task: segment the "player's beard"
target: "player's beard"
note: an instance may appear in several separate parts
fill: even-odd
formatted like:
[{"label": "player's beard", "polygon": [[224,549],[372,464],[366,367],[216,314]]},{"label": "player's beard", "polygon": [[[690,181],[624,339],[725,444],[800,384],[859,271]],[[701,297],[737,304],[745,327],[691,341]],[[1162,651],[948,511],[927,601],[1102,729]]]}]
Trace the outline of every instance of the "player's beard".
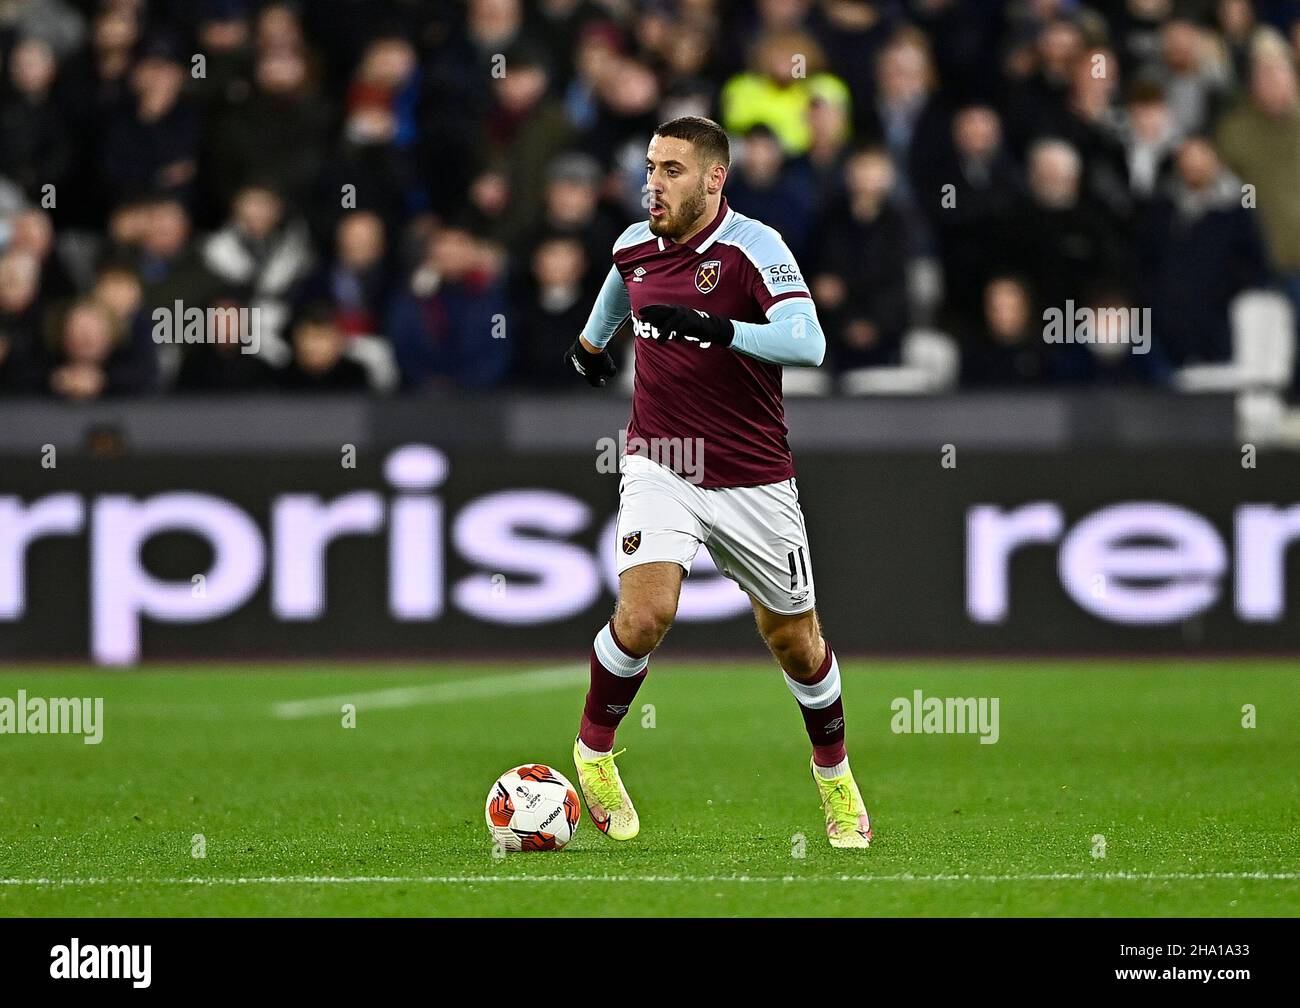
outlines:
[{"label": "player's beard", "polygon": [[706,188],[702,179],[696,191],[681,201],[676,208],[657,221],[651,217],[649,224],[650,231],[657,236],[671,239],[675,241],[695,228],[699,221],[706,211]]}]

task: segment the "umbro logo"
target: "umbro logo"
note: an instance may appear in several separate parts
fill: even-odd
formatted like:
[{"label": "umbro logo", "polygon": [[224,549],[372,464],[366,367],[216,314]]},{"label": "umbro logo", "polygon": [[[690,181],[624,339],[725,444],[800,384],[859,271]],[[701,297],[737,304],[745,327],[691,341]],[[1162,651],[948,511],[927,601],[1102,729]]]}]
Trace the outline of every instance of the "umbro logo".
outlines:
[{"label": "umbro logo", "polygon": [[643,282],[643,279],[647,272],[644,267],[638,267],[633,271],[632,282]]},{"label": "umbro logo", "polygon": [[828,734],[843,728],[845,721],[843,716],[838,716],[826,725],[824,729]]},{"label": "umbro logo", "polygon": [[628,711],[631,705],[622,705],[608,704],[606,707],[608,713],[616,715],[625,715]]}]

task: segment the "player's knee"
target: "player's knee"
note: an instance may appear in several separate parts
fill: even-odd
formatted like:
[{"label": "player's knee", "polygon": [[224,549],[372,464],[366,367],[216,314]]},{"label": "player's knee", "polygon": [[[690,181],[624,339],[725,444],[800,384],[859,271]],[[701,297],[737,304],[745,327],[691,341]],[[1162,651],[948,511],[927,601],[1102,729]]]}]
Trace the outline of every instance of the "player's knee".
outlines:
[{"label": "player's knee", "polygon": [[620,644],[628,651],[638,656],[646,655],[655,650],[666,634],[671,624],[672,612],[658,609],[652,606],[640,606],[624,610],[620,608],[615,619],[615,630]]},{"label": "player's knee", "polygon": [[793,678],[798,680],[811,678],[818,671],[820,636],[815,627],[802,623],[794,623],[775,628],[767,634],[767,644],[783,669]]}]

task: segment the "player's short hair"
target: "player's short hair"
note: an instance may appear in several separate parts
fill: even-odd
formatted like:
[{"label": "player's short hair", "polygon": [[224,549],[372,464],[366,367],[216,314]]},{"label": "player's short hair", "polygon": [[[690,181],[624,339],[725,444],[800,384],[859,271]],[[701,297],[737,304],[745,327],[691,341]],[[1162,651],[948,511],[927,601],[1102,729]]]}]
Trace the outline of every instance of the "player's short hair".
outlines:
[{"label": "player's short hair", "polygon": [[691,142],[705,164],[719,163],[728,168],[730,164],[730,147],[728,137],[720,125],[712,120],[701,116],[687,115],[670,120],[658,126],[654,135],[685,140]]}]

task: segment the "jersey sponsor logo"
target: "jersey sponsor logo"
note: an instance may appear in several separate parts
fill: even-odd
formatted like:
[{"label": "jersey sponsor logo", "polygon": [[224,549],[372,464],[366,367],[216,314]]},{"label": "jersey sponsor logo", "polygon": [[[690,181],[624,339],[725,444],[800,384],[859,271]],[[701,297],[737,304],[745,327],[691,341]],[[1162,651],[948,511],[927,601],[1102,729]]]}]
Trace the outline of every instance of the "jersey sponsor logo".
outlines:
[{"label": "jersey sponsor logo", "polygon": [[700,293],[709,293],[716,287],[720,277],[722,262],[716,259],[703,262],[697,268],[695,276],[695,286]]},{"label": "jersey sponsor logo", "polygon": [[641,538],[642,532],[639,530],[627,534],[622,537],[622,542],[621,547],[623,552],[628,555],[634,554],[641,544]]},{"label": "jersey sponsor logo", "polygon": [[768,266],[765,271],[766,281],[769,287],[797,284],[802,285],[803,281],[800,271],[794,264],[785,263]]},{"label": "jersey sponsor logo", "polygon": [[[707,349],[712,346],[712,341],[704,341],[688,333],[681,333],[676,329],[662,331],[649,323],[632,316],[632,332],[640,338],[649,339],[659,342],[668,342],[679,337],[689,342],[698,344],[701,349]],[[701,318],[709,318],[708,313],[702,310],[692,308]]]}]

